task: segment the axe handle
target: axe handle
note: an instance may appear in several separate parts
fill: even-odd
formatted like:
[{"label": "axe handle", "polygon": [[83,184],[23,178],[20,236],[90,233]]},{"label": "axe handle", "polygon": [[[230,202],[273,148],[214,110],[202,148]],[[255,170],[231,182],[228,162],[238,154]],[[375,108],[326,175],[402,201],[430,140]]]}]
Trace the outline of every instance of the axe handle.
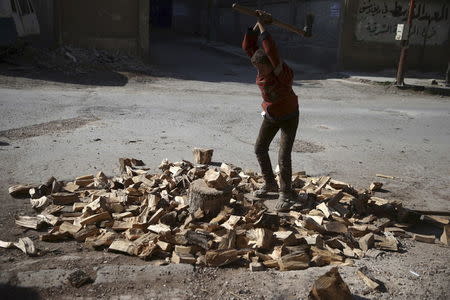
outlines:
[{"label": "axe handle", "polygon": [[[294,26],[280,21],[274,18],[271,24],[283,28],[292,32],[294,32],[303,36],[305,36],[305,31]],[[240,5],[236,3],[232,5],[233,9],[243,14],[245,14],[251,16],[257,17],[256,11],[251,9]]]}]

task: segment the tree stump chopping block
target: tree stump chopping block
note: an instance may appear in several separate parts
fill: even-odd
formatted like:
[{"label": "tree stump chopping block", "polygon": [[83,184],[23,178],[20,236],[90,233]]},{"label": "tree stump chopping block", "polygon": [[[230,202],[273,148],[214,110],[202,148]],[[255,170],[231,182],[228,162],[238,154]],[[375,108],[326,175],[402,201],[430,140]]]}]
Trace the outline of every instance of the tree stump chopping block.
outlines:
[{"label": "tree stump chopping block", "polygon": [[209,187],[203,179],[199,179],[192,182],[189,189],[189,211],[193,213],[200,209],[203,211],[205,216],[209,217],[213,217],[217,215],[222,209],[224,205],[228,204],[232,196],[231,188],[227,188],[223,190],[219,190]]}]

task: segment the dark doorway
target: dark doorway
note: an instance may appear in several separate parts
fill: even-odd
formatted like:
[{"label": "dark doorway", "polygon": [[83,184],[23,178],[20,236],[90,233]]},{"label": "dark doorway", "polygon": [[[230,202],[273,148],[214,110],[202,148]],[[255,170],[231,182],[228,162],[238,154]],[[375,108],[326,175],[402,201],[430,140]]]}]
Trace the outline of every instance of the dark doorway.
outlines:
[{"label": "dark doorway", "polygon": [[150,0],[150,18],[152,26],[158,28],[170,28],[172,24],[172,0]]}]

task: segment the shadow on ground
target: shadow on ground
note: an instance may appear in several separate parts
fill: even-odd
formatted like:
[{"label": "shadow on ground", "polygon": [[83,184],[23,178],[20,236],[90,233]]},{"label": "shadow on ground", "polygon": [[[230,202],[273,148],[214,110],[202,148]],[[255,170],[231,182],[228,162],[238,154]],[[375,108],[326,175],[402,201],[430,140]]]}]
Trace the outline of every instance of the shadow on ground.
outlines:
[{"label": "shadow on ground", "polygon": [[81,73],[67,73],[55,70],[51,70],[32,65],[17,65],[6,62],[0,62],[0,75],[10,77],[20,77],[29,79],[71,84],[95,86],[125,86],[128,82],[128,78],[121,74],[111,70],[91,72],[83,74]]},{"label": "shadow on ground", "polygon": [[36,300],[41,299],[40,295],[39,294],[35,289],[22,287],[18,287],[7,284],[1,284],[0,287],[0,298],[4,300],[20,299],[23,300]]},{"label": "shadow on ground", "polygon": [[[203,39],[197,36],[192,36],[175,33],[170,30],[153,30],[150,35],[150,55],[147,64],[137,58],[101,50],[76,48],[65,46],[54,49],[47,49],[24,46],[15,48],[6,55],[0,55],[0,76],[15,78],[23,78],[60,83],[93,86],[125,86],[131,78],[138,81],[144,77],[146,82],[153,77],[168,78],[209,82],[234,82],[251,84],[255,82],[256,70],[245,55],[228,52],[222,47],[212,46]],[[345,78],[349,76],[338,72],[330,72],[313,67],[306,64],[290,65],[294,71],[294,80],[318,80],[332,78]],[[240,45],[229,45],[235,50],[239,51]],[[296,82],[295,86],[302,85]]]}]

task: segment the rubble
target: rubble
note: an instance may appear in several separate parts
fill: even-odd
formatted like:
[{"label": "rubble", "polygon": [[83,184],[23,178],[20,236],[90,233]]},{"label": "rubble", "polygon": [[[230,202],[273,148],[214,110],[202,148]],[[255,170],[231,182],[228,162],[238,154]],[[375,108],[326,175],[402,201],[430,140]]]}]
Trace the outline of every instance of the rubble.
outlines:
[{"label": "rubble", "polygon": [[[353,265],[353,259],[362,258],[372,250],[385,251],[398,251],[402,247],[399,239],[408,236],[404,229],[408,227],[394,218],[405,210],[400,203],[376,197],[368,190],[357,190],[349,184],[335,180],[327,176],[311,177],[302,172],[294,173],[292,180],[299,200],[288,213],[271,213],[262,201],[257,201],[249,195],[263,183],[262,176],[224,162],[219,168],[203,164],[193,164],[187,161],[173,162],[165,160],[159,165],[160,173],[152,174],[142,161],[130,158],[120,158],[121,176],[108,177],[103,173],[83,175],[69,182],[62,182],[52,178],[44,185],[22,185],[18,188],[10,188],[12,196],[23,196],[25,189],[31,197],[37,193],[39,198],[30,200],[37,216],[21,216],[16,218],[16,224],[26,228],[37,229],[47,226],[50,230],[40,236],[40,240],[48,242],[59,242],[73,239],[92,249],[111,251],[139,257],[146,260],[158,259],[175,263],[184,263],[217,267],[238,263],[254,271],[272,268],[283,270],[298,270],[315,266],[338,265]],[[31,240],[21,239],[21,244],[0,243],[2,247],[18,247],[28,254],[37,253]],[[437,219],[446,228],[441,241],[448,244],[448,226],[445,218]]]},{"label": "rubble", "polygon": [[38,48],[28,45],[21,52],[16,54],[12,54],[4,60],[8,62],[10,61],[23,67],[29,66],[32,69],[43,69],[55,71],[71,75],[84,75],[93,72],[112,70],[116,70],[120,72],[138,73],[150,75],[155,72],[154,68],[147,65],[138,57],[117,51],[71,47],[67,45],[52,49]]}]

